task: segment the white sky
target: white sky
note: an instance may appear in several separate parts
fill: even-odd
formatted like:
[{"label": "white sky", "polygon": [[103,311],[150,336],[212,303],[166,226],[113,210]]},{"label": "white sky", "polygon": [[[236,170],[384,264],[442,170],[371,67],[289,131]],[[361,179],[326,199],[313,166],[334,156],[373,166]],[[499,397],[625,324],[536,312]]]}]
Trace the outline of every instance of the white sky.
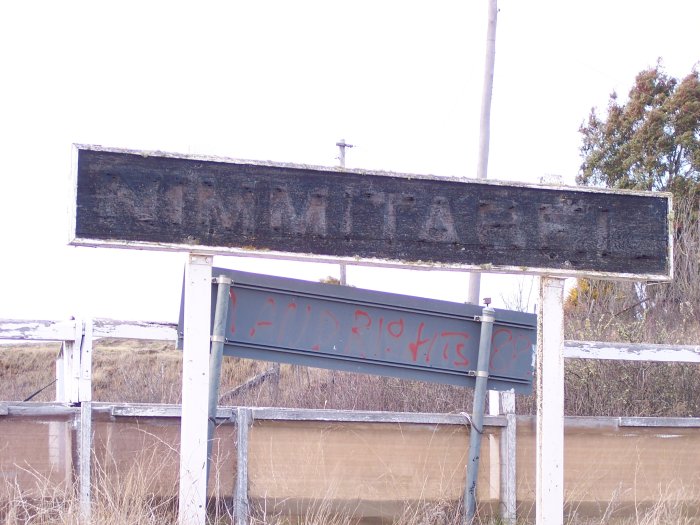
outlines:
[{"label": "white sky", "polygon": [[[125,319],[176,321],[184,258],[182,254],[68,247],[71,143],[77,143],[334,166],[340,137],[358,146],[348,152],[347,167],[475,177],[483,71],[487,0],[393,1],[296,1],[242,2],[4,2],[0,4],[0,165],[0,318],[60,319],[72,315]],[[488,178],[537,182],[543,174],[559,174],[572,183],[580,165],[578,128],[593,106],[604,107],[612,89],[626,95],[636,73],[661,57],[670,75],[685,76],[700,58],[700,2],[688,0],[645,1],[619,0],[500,0]],[[461,301],[466,300],[468,278],[465,274],[349,268],[350,284]],[[338,273],[337,267],[265,262],[218,257],[214,264],[312,279]],[[484,279],[481,295],[495,298],[512,295],[513,287],[498,276]]]}]

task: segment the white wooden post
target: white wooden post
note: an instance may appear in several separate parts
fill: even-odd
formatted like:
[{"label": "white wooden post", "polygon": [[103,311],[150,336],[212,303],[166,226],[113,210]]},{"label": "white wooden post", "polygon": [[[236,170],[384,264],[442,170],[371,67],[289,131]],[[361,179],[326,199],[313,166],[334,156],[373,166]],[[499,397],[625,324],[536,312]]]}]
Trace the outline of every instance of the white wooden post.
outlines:
[{"label": "white wooden post", "polygon": [[[488,435],[489,451],[489,499],[500,499],[502,485],[500,473],[501,469],[500,444],[502,436],[492,435]],[[494,416],[501,415],[500,394],[498,391],[488,390],[488,414]]]},{"label": "white wooden post", "polygon": [[84,322],[84,333],[80,342],[75,343],[80,345],[80,372],[78,381],[80,405],[80,418],[78,442],[79,478],[79,495],[81,518],[83,523],[88,524],[91,519],[91,468],[92,446],[92,394],[91,389],[92,365],[93,321],[89,319]]},{"label": "white wooden post", "polygon": [[252,411],[248,408],[239,407],[237,410],[237,473],[234,498],[234,505],[235,525],[248,525],[249,521],[248,488],[248,444],[249,428],[252,422]]},{"label": "white wooden post", "polygon": [[[79,320],[74,320],[63,335],[71,339],[64,339],[55,364],[56,376],[55,401],[65,403],[76,403],[80,402],[81,354],[81,349],[83,342],[83,323]],[[73,471],[72,461],[73,455],[73,444],[72,433],[69,429],[70,422],[50,422],[49,435],[49,454],[59,467],[63,464],[66,481],[70,481]],[[84,452],[84,431],[91,432],[90,424],[85,425],[83,409],[81,405],[81,411],[79,416],[77,433],[78,480],[80,508],[83,522],[87,523],[90,517],[89,453],[87,455],[87,469],[82,461],[86,456]],[[84,477],[87,471],[87,484]]]},{"label": "white wooden post", "polygon": [[81,402],[80,409],[78,435],[78,458],[79,464],[78,468],[79,484],[78,482],[81,523],[86,524],[90,523],[91,519],[91,474],[92,434],[92,402],[90,401]]},{"label": "white wooden post", "polygon": [[92,401],[92,362],[93,340],[93,323],[92,319],[86,319],[82,325],[82,338],[78,341],[80,342],[79,353],[79,362],[80,368],[78,381],[79,401]]},{"label": "white wooden post", "polygon": [[502,430],[502,437],[500,454],[503,459],[501,466],[501,516],[505,524],[515,524],[517,519],[516,513],[517,499],[516,467],[517,463],[517,424],[515,408],[515,395],[514,390],[500,393],[501,403],[501,413],[505,415],[507,422],[506,428]]},{"label": "white wooden post", "polygon": [[63,343],[56,359],[55,364],[56,383],[55,384],[55,401],[60,402],[65,402],[66,395],[65,388],[65,367],[66,365],[64,355],[65,343]]},{"label": "white wooden post", "polygon": [[564,500],[563,473],[564,451],[563,445],[564,433],[564,398],[563,317],[564,279],[559,278],[541,277],[539,305],[536,383],[537,409],[536,456],[536,525],[562,525]]},{"label": "white wooden post", "polygon": [[182,400],[179,490],[179,525],[204,525],[206,518],[206,503],[207,481],[206,475],[208,422],[209,359],[211,320],[212,256],[191,253],[185,271]]},{"label": "white wooden post", "polygon": [[56,363],[57,382],[56,389],[56,400],[60,402],[73,403],[79,402],[79,381],[81,373],[80,354],[80,350],[83,333],[83,323],[79,320],[75,320],[74,328],[71,340],[64,340],[58,357]]},{"label": "white wooden post", "polygon": [[500,515],[504,524],[511,525],[516,524],[516,508],[517,504],[516,481],[516,432],[515,395],[513,390],[499,392],[489,390],[489,415],[505,415],[508,425],[501,430],[500,439],[489,435],[490,454],[492,498],[499,498]]}]

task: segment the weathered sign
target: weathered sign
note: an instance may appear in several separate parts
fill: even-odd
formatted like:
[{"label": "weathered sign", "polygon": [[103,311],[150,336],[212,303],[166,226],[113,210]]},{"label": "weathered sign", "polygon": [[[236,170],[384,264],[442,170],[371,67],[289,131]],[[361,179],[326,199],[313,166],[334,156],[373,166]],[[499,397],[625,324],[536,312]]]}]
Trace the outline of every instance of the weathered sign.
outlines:
[{"label": "weathered sign", "polygon": [[249,162],[176,157],[169,154],[106,150],[94,147],[76,147],[76,207],[73,244],[168,249],[267,256],[306,257],[390,265],[420,265],[568,275],[592,275],[668,279],[671,273],[669,224],[670,198],[667,194],[592,190],[588,188],[548,187],[432,177]]},{"label": "weathered sign", "polygon": [[[473,386],[479,348],[481,308],[476,306],[254,274],[214,268],[213,275],[232,278],[224,347],[225,355],[352,371],[465,386]],[[489,388],[499,390],[514,388],[517,392],[528,393],[532,391],[534,350],[536,342],[536,315],[497,309],[496,320],[493,328]],[[217,297],[214,289],[213,305]]]}]

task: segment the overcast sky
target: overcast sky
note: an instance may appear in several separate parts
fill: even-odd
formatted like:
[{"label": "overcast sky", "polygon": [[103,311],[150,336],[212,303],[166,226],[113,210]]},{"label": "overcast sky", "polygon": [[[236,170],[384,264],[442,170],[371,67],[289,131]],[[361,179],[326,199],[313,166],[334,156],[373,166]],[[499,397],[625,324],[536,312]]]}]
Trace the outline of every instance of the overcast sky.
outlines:
[{"label": "overcast sky", "polygon": [[[337,164],[335,143],[342,138],[357,146],[348,152],[347,167],[470,177],[475,177],[485,44],[487,1],[299,1],[241,2],[3,2],[0,6],[0,153],[0,223],[3,250],[0,260],[0,318],[54,319],[73,315],[127,319],[174,321],[177,315],[184,258],[181,254],[67,247],[71,201],[71,143],[324,165]],[[661,56],[669,74],[684,77],[700,59],[700,2],[675,0],[663,2],[621,0],[549,1],[499,0],[489,178],[535,182],[544,174],[559,174],[572,183],[580,165],[578,128],[593,106],[604,108],[613,89],[625,96],[637,72],[656,63]],[[350,268],[350,284],[461,301],[467,300],[467,275]],[[338,273],[338,268],[218,257],[214,264],[313,279]],[[513,290],[492,277],[482,283],[482,296],[493,295],[497,307]]]}]

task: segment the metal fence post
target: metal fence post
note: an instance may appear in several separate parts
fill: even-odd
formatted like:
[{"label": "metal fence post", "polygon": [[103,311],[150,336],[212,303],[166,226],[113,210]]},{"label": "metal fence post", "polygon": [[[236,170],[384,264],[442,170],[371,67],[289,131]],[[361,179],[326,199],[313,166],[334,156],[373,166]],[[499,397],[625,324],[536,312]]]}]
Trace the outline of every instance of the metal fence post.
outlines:
[{"label": "metal fence post", "polygon": [[214,321],[211,339],[211,347],[209,359],[208,430],[207,455],[207,481],[211,470],[212,456],[212,442],[215,430],[221,371],[227,319],[230,288],[232,280],[225,276],[218,276],[215,280],[217,284],[217,300],[214,315]]},{"label": "metal fence post", "polygon": [[248,448],[249,428],[252,423],[252,412],[250,408],[238,407],[236,419],[237,425],[237,475],[235,488],[234,503],[235,525],[248,525],[249,521],[248,480]]},{"label": "metal fence post", "polygon": [[79,345],[79,364],[78,393],[80,404],[80,414],[78,439],[79,483],[79,495],[81,519],[86,525],[91,519],[91,468],[92,446],[92,394],[91,390],[92,362],[93,324],[91,319],[85,321],[81,339],[75,343]]},{"label": "metal fence post", "polygon": [[90,523],[91,519],[91,466],[92,444],[92,401],[86,401],[80,403],[80,408],[78,430],[78,441],[77,445],[78,451],[78,480],[79,500],[81,523],[86,524]]},{"label": "metal fence post", "polygon": [[517,520],[516,510],[517,502],[516,470],[517,466],[517,420],[515,410],[515,395],[514,390],[500,392],[500,411],[506,418],[506,427],[501,430],[500,455],[501,459],[500,486],[501,518],[506,525],[514,525]]}]

